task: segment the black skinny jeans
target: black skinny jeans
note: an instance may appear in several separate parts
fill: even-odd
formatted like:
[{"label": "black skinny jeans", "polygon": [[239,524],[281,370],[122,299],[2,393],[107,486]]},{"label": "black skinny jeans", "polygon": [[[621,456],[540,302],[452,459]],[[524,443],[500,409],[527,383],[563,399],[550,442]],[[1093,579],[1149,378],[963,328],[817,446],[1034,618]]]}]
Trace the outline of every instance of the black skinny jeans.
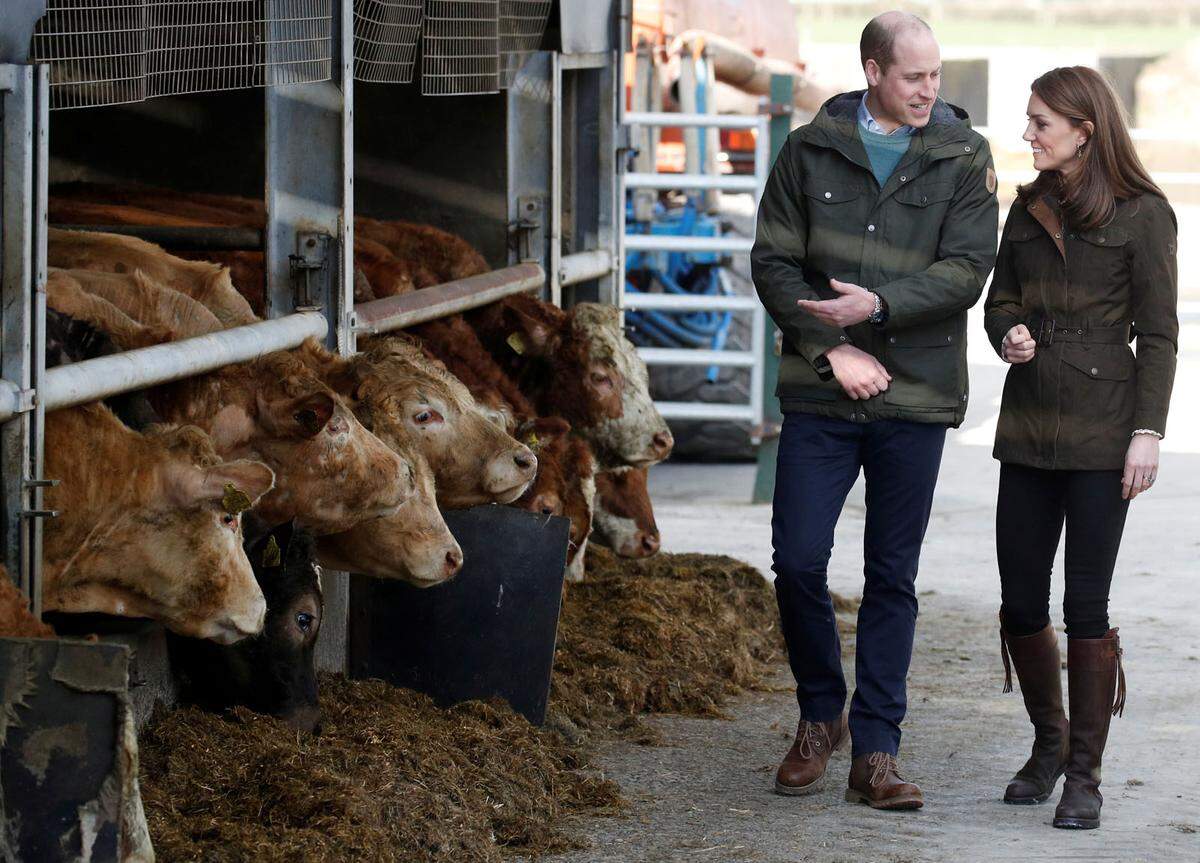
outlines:
[{"label": "black skinny jeans", "polygon": [[1066,529],[1064,616],[1068,638],[1101,638],[1107,633],[1109,590],[1129,504],[1121,495],[1121,470],[1096,471],[1044,470],[1003,462],[1000,475],[996,523],[997,550],[1002,592],[1002,612],[1006,631],[1015,636],[1031,635],[1049,624],[1050,573],[1065,521]]}]

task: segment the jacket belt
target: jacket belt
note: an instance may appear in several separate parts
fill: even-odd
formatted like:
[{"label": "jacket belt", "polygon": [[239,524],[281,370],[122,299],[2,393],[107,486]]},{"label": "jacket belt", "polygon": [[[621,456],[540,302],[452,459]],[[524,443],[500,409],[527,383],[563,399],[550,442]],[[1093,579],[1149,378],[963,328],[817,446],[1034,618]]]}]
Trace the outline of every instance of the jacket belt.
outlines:
[{"label": "jacket belt", "polygon": [[1054,319],[1044,318],[1036,318],[1029,321],[1027,325],[1037,345],[1045,346],[1057,342],[1068,343],[1124,345],[1130,343],[1130,324],[1101,327],[1070,327],[1057,324]]}]

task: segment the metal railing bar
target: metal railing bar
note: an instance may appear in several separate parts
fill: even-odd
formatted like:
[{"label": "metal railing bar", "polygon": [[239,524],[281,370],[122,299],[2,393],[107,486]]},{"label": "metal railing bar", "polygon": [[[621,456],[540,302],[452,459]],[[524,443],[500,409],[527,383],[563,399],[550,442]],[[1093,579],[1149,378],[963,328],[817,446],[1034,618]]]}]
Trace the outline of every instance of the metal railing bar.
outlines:
[{"label": "metal railing bar", "polygon": [[757,129],[760,125],[760,118],[756,116],[703,114],[690,114],[663,112],[625,112],[623,122],[627,125],[642,125],[646,126],[687,128],[702,127],[713,127],[731,129]]},{"label": "metal railing bar", "polygon": [[[311,336],[322,340],[329,330],[325,316],[315,312],[304,312],[186,339],[87,360],[47,370],[42,386],[35,396],[46,411],[65,408],[211,371],[229,364],[252,360],[271,352],[295,347]],[[0,408],[0,423],[12,416]]]},{"label": "metal railing bar", "polygon": [[710,176],[702,174],[683,174],[629,173],[624,175],[624,188],[644,188],[664,190],[681,189],[685,190],[700,189],[714,189],[733,192],[759,192],[759,181],[755,176],[727,175]]},{"label": "metal railing bar", "polygon": [[631,310],[644,309],[687,312],[694,311],[724,310],[739,311],[756,311],[762,307],[757,297],[737,295],[704,295],[645,293],[625,292],[624,297],[624,307]]},{"label": "metal railing bar", "polygon": [[543,288],[546,282],[546,273],[539,264],[525,263],[494,271],[426,288],[406,294],[356,304],[354,329],[356,333],[381,334],[489,304],[510,295]]},{"label": "metal railing bar", "polygon": [[733,254],[750,253],[754,243],[753,238],[737,237],[701,237],[647,234],[626,234],[625,239],[625,249],[638,251],[649,250],[688,252],[725,252]]},{"label": "metal railing bar", "polygon": [[712,350],[685,348],[663,348],[643,347],[638,349],[638,354],[647,365],[706,366],[717,366],[751,368],[757,360],[752,351]]}]

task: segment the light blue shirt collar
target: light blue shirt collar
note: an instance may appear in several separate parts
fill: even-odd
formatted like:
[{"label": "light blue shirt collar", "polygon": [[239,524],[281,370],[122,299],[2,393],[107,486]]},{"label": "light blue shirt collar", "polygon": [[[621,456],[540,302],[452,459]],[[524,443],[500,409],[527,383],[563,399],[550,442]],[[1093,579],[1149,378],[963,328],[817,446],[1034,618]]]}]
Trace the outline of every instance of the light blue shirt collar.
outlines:
[{"label": "light blue shirt collar", "polygon": [[860,126],[870,132],[881,135],[908,136],[914,133],[915,129],[908,125],[903,125],[889,133],[876,121],[867,106],[867,95],[865,92],[858,108],[858,119]]}]

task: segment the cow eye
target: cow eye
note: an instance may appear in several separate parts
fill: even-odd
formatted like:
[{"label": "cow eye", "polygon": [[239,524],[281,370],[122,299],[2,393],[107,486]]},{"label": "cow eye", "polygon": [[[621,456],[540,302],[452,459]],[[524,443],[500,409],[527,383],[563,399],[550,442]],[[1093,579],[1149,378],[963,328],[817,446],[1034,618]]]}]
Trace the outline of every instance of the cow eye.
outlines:
[{"label": "cow eye", "polygon": [[306,612],[301,612],[296,615],[296,621],[297,625],[303,632],[307,633],[310,631],[312,624],[315,619],[313,615]]},{"label": "cow eye", "polygon": [[222,517],[222,523],[229,527],[235,527],[239,518],[235,515],[226,513]]},{"label": "cow eye", "polygon": [[593,372],[591,375],[592,382],[598,386],[612,386],[612,379],[607,375]]},{"label": "cow eye", "polygon": [[413,421],[418,425],[423,426],[432,424],[437,422],[441,422],[443,418],[437,411],[430,409],[426,409],[416,413],[413,417]]}]

